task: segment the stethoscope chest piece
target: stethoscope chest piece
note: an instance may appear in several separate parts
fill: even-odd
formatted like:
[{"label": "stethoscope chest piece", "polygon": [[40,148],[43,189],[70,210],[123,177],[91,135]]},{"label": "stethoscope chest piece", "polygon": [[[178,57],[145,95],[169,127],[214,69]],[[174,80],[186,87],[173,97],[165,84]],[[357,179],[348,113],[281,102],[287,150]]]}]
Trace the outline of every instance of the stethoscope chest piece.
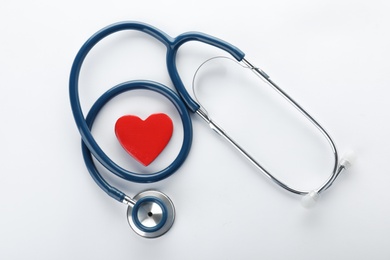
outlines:
[{"label": "stethoscope chest piece", "polygon": [[138,194],[133,198],[136,202],[133,206],[129,206],[127,212],[127,217],[129,224],[134,231],[139,235],[146,238],[156,238],[166,233],[170,229],[174,222],[175,218],[175,209],[173,204],[169,197],[163,193],[155,190],[147,190]]}]

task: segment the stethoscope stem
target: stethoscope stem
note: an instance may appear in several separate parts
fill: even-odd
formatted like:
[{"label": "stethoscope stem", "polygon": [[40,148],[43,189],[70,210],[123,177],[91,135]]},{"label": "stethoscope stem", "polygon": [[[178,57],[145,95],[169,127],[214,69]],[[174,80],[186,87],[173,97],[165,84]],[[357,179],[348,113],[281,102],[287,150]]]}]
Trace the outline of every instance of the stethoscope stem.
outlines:
[{"label": "stethoscope stem", "polygon": [[128,196],[126,195],[123,200],[122,203],[123,203],[129,206],[130,207],[134,207],[134,206],[136,203],[136,201]]}]

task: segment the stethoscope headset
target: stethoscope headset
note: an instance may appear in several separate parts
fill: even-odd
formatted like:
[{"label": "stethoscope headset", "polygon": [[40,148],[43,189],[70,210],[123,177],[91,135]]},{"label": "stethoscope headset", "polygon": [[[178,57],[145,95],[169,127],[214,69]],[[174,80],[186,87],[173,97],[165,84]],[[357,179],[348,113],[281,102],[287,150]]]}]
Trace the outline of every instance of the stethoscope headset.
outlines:
[{"label": "stethoscope headset", "polygon": [[[139,193],[133,197],[127,195],[107,182],[98,171],[93,160],[93,157],[109,171],[126,180],[139,183],[152,183],[165,179],[178,170],[185,160],[191,147],[192,139],[192,125],[189,111],[198,114],[211,128],[225,139],[262,172],[269,178],[281,187],[290,192],[304,196],[302,202],[305,207],[310,207],[314,205],[320,193],[328,189],[342,172],[351,165],[350,155],[339,161],[338,154],[333,140],[320,124],[315,120],[296,102],[274,83],[265,72],[253,65],[244,58],[245,54],[233,45],[209,35],[197,32],[184,33],[175,38],[171,37],[154,27],[140,22],[121,22],[106,27],[96,33],[87,40],[76,55],[71,71],[69,85],[69,93],[73,115],[82,139],[82,152],[86,166],[90,174],[99,187],[114,199],[128,205],[127,216],[129,224],[136,233],[147,238],[159,237],[168,231],[174,223],[175,215],[174,205],[168,196],[158,190],[147,190]],[[317,127],[326,139],[331,147],[334,158],[334,166],[331,174],[321,186],[313,190],[303,190],[292,188],[274,176],[255,160],[210,118],[206,110],[196,101],[188,93],[178,73],[176,62],[176,56],[179,49],[182,45],[191,41],[198,41],[224,50],[243,66],[249,69],[285,98],[313,124]],[[125,92],[138,89],[147,90],[159,93],[171,102],[177,110],[181,118],[184,134],[180,150],[175,160],[163,170],[148,174],[132,172],[119,166],[108,157],[97,143],[91,133],[91,129],[98,114],[108,101]],[[85,118],[81,108],[79,96],[79,75],[84,60],[92,48],[100,41],[111,34],[127,30],[134,30],[144,32],[164,44],[167,48],[166,61],[168,72],[178,94],[169,88],[157,82],[141,80],[135,80],[122,83],[110,89],[97,99]]]}]

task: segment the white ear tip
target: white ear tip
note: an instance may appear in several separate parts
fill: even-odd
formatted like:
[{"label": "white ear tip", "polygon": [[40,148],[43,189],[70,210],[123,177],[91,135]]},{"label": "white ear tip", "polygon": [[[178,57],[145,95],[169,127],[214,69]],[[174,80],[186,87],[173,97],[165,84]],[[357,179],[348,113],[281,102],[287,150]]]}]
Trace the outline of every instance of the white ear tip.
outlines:
[{"label": "white ear tip", "polygon": [[340,161],[340,165],[344,166],[346,169],[350,168],[353,164],[355,160],[356,156],[354,152],[351,150],[347,152],[343,156]]},{"label": "white ear tip", "polygon": [[318,199],[319,195],[316,191],[310,191],[309,193],[302,197],[301,202],[302,206],[307,209],[312,208],[315,206]]}]

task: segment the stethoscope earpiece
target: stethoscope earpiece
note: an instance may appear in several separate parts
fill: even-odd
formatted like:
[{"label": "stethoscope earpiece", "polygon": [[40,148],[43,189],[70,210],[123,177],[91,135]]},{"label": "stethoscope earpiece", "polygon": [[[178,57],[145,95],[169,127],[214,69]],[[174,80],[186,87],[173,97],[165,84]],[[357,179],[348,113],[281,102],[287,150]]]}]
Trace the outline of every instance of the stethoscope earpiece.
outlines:
[{"label": "stethoscope earpiece", "polygon": [[310,191],[309,193],[303,196],[301,200],[301,204],[304,208],[308,209],[313,208],[316,204],[317,200],[319,199],[319,195],[318,192],[314,191]]},{"label": "stethoscope earpiece", "polygon": [[169,197],[160,191],[154,190],[147,190],[138,194],[132,199],[133,203],[128,203],[127,217],[129,224],[134,231],[139,235],[146,238],[156,238],[166,233],[173,225],[175,218],[175,209],[173,204]]}]

